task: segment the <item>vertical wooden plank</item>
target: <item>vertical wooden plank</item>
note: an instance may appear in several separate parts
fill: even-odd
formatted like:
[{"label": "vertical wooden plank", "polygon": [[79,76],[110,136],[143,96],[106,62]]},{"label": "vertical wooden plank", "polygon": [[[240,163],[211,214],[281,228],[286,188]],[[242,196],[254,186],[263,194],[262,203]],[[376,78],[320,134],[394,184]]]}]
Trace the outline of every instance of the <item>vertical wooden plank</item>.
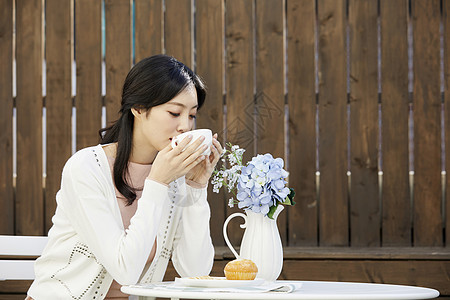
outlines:
[{"label": "vertical wooden plank", "polygon": [[[226,0],[225,26],[226,44],[225,72],[226,84],[226,103],[227,107],[226,120],[226,127],[223,135],[226,135],[226,141],[245,149],[243,161],[248,163],[255,154],[254,150],[256,141],[254,134],[253,114],[254,104],[254,37],[253,33],[254,25],[254,0]],[[242,239],[243,231],[239,226],[242,222],[242,220],[229,223],[228,235],[233,245],[239,245]],[[236,207],[232,209],[227,208],[226,214],[242,211]]]},{"label": "vertical wooden plank", "polygon": [[[285,1],[260,0],[256,2],[256,85],[255,112],[257,131],[257,152],[262,154],[266,153],[270,153],[275,157],[285,158],[285,131],[284,127],[285,95],[285,58],[284,33]],[[279,230],[284,245],[287,241],[287,223],[286,213],[281,213],[278,219]]]},{"label": "vertical wooden plank", "polygon": [[408,0],[393,1],[389,0],[380,0],[381,42],[381,72],[382,94],[381,98],[382,106],[382,168],[383,172],[382,191],[382,242],[383,246],[407,246],[411,244],[411,229],[410,225],[411,213],[409,179],[408,120],[408,108],[409,104],[408,93],[408,51],[407,30]]},{"label": "vertical wooden plank", "polygon": [[71,121],[72,105],[71,82],[71,66],[73,58],[72,28],[73,8],[73,0],[47,0],[46,5],[46,64],[47,68],[46,73],[46,92],[47,132],[47,163],[45,197],[45,232],[47,232],[52,225],[51,219],[56,209],[56,202],[55,197],[60,185],[61,175],[64,164],[71,155]]},{"label": "vertical wooden plank", "polygon": [[3,128],[0,132],[0,226],[0,234],[14,234],[14,209],[13,186],[13,132],[12,127],[13,105],[13,87],[12,83],[13,57],[12,53],[13,37],[13,0],[0,0],[0,11],[0,60],[2,63],[0,70],[0,128]]},{"label": "vertical wooden plank", "polygon": [[413,38],[414,84],[413,96],[414,112],[414,151],[415,155],[414,164],[414,245],[421,246],[438,246],[443,245],[442,234],[441,194],[441,157],[440,124],[441,106],[440,83],[440,36],[439,32],[440,20],[440,0],[430,1],[412,1]]},{"label": "vertical wooden plank", "polygon": [[443,1],[442,5],[443,13],[444,39],[444,85],[445,89],[444,93],[445,97],[444,101],[445,105],[445,136],[446,154],[445,152],[446,164],[445,168],[446,170],[446,185],[445,189],[446,193],[446,201],[445,205],[446,209],[446,221],[445,225],[446,231],[446,246],[449,247],[450,245],[450,1]]},{"label": "vertical wooden plank", "polygon": [[318,244],[317,219],[316,176],[316,103],[315,80],[315,20],[316,12],[315,1],[309,0],[296,0],[287,2],[288,62],[288,96],[289,118],[289,185],[296,190],[295,206],[288,209],[289,223],[289,246],[314,246]]},{"label": "vertical wooden plank", "polygon": [[[215,133],[219,133],[223,132],[223,120],[224,110],[223,106],[224,74],[224,46],[223,42],[224,38],[224,5],[222,0],[196,0],[196,10],[197,14],[196,21],[196,53],[197,51],[196,69],[197,73],[204,79],[208,88],[207,96],[205,104],[199,111],[197,121],[197,128],[209,128]],[[215,222],[211,222],[211,235],[215,246],[224,245],[224,241],[222,231],[222,226],[224,222],[224,212],[227,206],[223,193],[217,194],[213,192],[211,184],[208,188],[208,196],[211,207],[212,218]],[[222,135],[219,139],[223,139]]]},{"label": "vertical wooden plank", "polygon": [[131,0],[105,0],[105,45],[106,51],[105,55],[106,75],[106,91],[105,102],[107,123],[117,120],[119,116],[118,114],[121,106],[121,100],[123,84],[127,74],[130,69],[132,63],[131,50]]},{"label": "vertical wooden plank", "polygon": [[16,206],[16,235],[42,235],[44,230],[43,195],[42,185],[43,181],[42,172],[42,108],[43,104],[42,95],[42,65],[43,61],[42,52],[42,0],[32,0],[28,1],[17,1],[16,26],[17,54],[17,95],[16,99],[17,115],[17,173]]},{"label": "vertical wooden plank", "polygon": [[225,61],[226,69],[226,83],[227,127],[224,132],[227,142],[237,145],[246,150],[244,154],[243,161],[248,162],[255,154],[254,149],[256,145],[254,126],[253,122],[254,96],[254,38],[253,34],[254,4],[254,0],[226,0],[226,23],[225,27],[226,43],[226,56]]},{"label": "vertical wooden plank", "polygon": [[258,131],[257,150],[258,153],[270,153],[275,157],[284,157],[285,151],[284,146],[285,142],[284,133],[284,103],[285,75],[284,58],[285,58],[283,41],[284,27],[284,12],[285,10],[284,1],[274,1],[266,0],[256,2],[256,97],[255,101],[256,109],[255,113]]},{"label": "vertical wooden plank", "polygon": [[164,24],[164,37],[166,54],[174,57],[190,68],[194,70],[194,67],[192,59],[193,55],[192,50],[193,45],[192,36],[192,0],[165,0],[165,10],[166,8]]},{"label": "vertical wooden plank", "polygon": [[319,198],[319,226],[320,244],[326,246],[339,246],[348,245],[348,214],[347,145],[347,102],[346,27],[346,0],[331,1],[318,0],[319,34],[319,165],[320,177]]},{"label": "vertical wooden plank", "polygon": [[99,139],[98,132],[101,126],[102,105],[101,90],[101,61],[102,57],[101,50],[101,1],[79,0],[75,0],[75,46],[76,68],[76,138],[76,145],[77,149],[97,144]]},{"label": "vertical wooden plank", "polygon": [[351,217],[350,222],[351,230],[351,246],[380,246],[380,218],[378,172],[378,102],[377,33],[378,1],[371,1],[349,0],[350,53],[350,116],[350,137],[351,143],[350,147],[351,175],[350,200]]},{"label": "vertical wooden plank", "polygon": [[157,54],[163,53],[163,0],[135,0],[135,62],[138,62],[144,58]]}]

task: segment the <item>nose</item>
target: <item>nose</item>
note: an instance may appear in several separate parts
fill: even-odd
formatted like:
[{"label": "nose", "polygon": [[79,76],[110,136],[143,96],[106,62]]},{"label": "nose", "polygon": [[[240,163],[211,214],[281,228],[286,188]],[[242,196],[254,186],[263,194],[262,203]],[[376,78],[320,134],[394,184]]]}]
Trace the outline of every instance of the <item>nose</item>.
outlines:
[{"label": "nose", "polygon": [[191,128],[191,121],[189,117],[190,116],[183,117],[185,116],[179,118],[179,120],[178,129],[177,127],[178,132],[183,133],[189,131]]}]

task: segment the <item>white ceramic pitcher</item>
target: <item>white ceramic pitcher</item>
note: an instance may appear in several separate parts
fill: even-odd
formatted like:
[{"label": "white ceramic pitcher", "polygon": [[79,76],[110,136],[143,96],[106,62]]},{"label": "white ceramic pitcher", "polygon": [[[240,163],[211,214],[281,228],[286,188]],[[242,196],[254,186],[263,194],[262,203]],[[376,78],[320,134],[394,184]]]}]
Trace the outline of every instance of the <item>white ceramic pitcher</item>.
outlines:
[{"label": "white ceramic pitcher", "polygon": [[[279,204],[272,219],[260,213],[255,213],[250,210],[246,210],[246,214],[240,213],[232,213],[226,220],[223,227],[223,235],[228,246],[237,259],[251,259],[257,265],[258,269],[257,278],[261,278],[270,281],[275,281],[281,273],[283,262],[283,252],[281,240],[276,221],[279,214],[285,207]],[[240,256],[236,251],[229,241],[227,233],[227,226],[230,220],[238,216],[244,218],[245,222],[239,226],[245,229],[240,249]]]}]

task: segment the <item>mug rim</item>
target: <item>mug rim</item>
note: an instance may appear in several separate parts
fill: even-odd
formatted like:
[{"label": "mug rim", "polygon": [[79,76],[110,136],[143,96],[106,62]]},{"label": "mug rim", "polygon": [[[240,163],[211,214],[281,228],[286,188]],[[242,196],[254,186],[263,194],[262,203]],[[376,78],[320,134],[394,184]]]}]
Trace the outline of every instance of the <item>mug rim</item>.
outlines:
[{"label": "mug rim", "polygon": [[203,128],[201,129],[195,129],[181,133],[173,137],[174,139],[178,137],[188,135],[190,132],[192,135],[192,132],[196,132],[207,131],[211,133],[211,137],[212,135],[212,131],[211,129]]}]

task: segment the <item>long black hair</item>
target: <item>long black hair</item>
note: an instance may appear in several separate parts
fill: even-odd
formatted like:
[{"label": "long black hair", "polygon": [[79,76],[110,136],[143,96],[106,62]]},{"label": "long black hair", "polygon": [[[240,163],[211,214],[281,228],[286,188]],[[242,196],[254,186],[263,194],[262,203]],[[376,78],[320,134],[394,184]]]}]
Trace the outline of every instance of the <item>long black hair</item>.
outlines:
[{"label": "long black hair", "polygon": [[134,121],[134,117],[131,108],[149,110],[153,107],[166,103],[175,97],[189,85],[194,84],[197,93],[198,109],[202,106],[205,100],[206,94],[206,88],[201,78],[185,65],[174,58],[166,55],[155,55],[142,60],[131,69],[126,78],[123,87],[121,104],[121,108],[119,112],[119,119],[110,126],[99,131],[100,137],[100,144],[117,143],[117,151],[113,169],[113,178],[117,189],[127,200],[127,204],[131,205],[136,198],[136,190],[127,183],[128,164],[132,148],[132,137]]}]

